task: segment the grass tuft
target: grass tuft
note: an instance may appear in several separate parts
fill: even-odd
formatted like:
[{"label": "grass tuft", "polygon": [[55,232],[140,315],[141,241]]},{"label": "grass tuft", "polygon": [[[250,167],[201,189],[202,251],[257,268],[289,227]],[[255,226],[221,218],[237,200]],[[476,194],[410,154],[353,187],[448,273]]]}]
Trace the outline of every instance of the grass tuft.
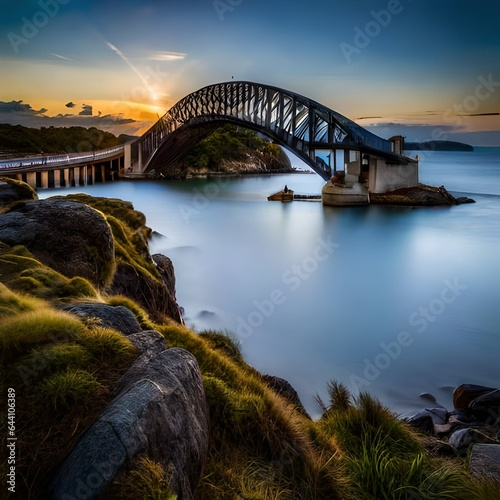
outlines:
[{"label": "grass tuft", "polygon": [[29,296],[18,293],[15,293],[5,286],[4,284],[0,283],[0,318],[5,318],[16,314],[35,310],[46,305],[43,301],[37,299]]},{"label": "grass tuft", "polygon": [[84,403],[96,396],[101,386],[94,376],[85,370],[77,369],[69,369],[66,371],[56,373],[48,377],[40,384],[39,391],[39,398],[43,401],[50,401],[54,409],[69,408],[76,403]]},{"label": "grass tuft", "polygon": [[88,351],[80,345],[73,343],[61,343],[59,344],[46,345],[37,349],[33,349],[29,354],[21,358],[17,363],[17,371],[21,374],[26,373],[35,374],[40,377],[47,374],[65,370],[71,368],[81,368],[87,366],[92,357]]},{"label": "grass tuft", "polygon": [[46,308],[29,312],[4,319],[0,327],[0,344],[3,360],[9,363],[21,355],[27,354],[34,346],[62,340],[71,340],[82,334],[85,328],[78,318],[72,315],[67,313]]},{"label": "grass tuft", "polygon": [[240,363],[244,361],[241,351],[241,342],[235,334],[227,330],[222,332],[211,330],[203,330],[199,335],[206,340],[210,346],[226,355],[235,362]]},{"label": "grass tuft", "polygon": [[122,334],[112,329],[99,326],[93,326],[82,331],[77,339],[78,343],[86,349],[94,358],[102,360],[107,359],[115,362],[129,360],[133,359],[137,353],[136,349],[132,343]]},{"label": "grass tuft", "polygon": [[119,498],[123,500],[177,500],[177,495],[171,493],[170,486],[172,475],[172,471],[166,471],[162,465],[146,456],[142,456],[135,459],[127,473],[121,472],[106,493],[107,498]]},{"label": "grass tuft", "polygon": [[328,382],[328,393],[330,400],[330,408],[334,410],[346,410],[352,406],[352,400],[351,395],[348,389],[342,384],[334,380]]},{"label": "grass tuft", "polygon": [[83,297],[96,297],[97,293],[94,287],[86,280],[80,277],[68,278],[40,262],[23,246],[10,247],[6,246],[0,246],[0,265],[2,272],[0,278],[5,285],[17,291],[47,300],[70,300]]}]

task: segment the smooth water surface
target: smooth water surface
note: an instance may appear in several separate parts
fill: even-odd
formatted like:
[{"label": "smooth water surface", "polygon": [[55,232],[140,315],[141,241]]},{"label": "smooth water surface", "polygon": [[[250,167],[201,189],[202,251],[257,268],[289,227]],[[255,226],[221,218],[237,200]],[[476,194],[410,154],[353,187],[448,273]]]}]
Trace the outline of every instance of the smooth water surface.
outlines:
[{"label": "smooth water surface", "polygon": [[246,360],[258,369],[290,380],[313,416],[320,412],[314,399],[316,393],[326,400],[326,382],[337,378],[355,392],[365,388],[396,411],[408,413],[427,404],[417,396],[423,392],[433,393],[443,405],[450,407],[452,388],[463,382],[499,386],[500,309],[500,149],[480,148],[474,153],[429,153],[421,155],[420,174],[422,182],[444,186],[456,195],[473,197],[477,203],[444,208],[407,208],[374,206],[354,208],[323,207],[319,202],[268,203],[266,197],[286,185],[300,194],[319,194],[324,181],[316,174],[301,174],[173,181],[126,181],[75,189],[41,191],[43,197],[77,191],[129,200],[147,216],[148,225],[163,236],[155,236],[151,242],[152,252],[163,252],[173,260],[177,278],[177,299],[184,308],[186,323],[199,331],[209,328],[230,330],[239,337]]}]

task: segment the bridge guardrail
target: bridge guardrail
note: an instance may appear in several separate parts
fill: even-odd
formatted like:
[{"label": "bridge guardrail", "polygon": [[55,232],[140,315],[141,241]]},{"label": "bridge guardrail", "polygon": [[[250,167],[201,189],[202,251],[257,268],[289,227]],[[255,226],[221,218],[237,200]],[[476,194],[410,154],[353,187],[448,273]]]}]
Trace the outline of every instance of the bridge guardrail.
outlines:
[{"label": "bridge guardrail", "polygon": [[98,151],[80,152],[56,155],[49,155],[29,157],[0,161],[0,170],[19,169],[28,169],[34,167],[65,165],[69,165],[82,162],[100,160],[105,159],[120,154],[124,153],[124,145],[120,146],[117,146]]}]

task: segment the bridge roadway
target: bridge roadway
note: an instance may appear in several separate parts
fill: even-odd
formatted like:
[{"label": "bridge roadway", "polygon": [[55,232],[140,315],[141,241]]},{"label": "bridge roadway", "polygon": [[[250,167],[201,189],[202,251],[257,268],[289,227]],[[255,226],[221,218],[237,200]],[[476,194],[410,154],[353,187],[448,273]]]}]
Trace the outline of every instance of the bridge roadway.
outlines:
[{"label": "bridge roadway", "polygon": [[44,171],[49,170],[67,167],[73,167],[86,165],[104,160],[110,160],[119,158],[124,156],[124,145],[118,146],[93,152],[82,152],[54,155],[44,155],[4,160],[0,160],[0,175],[5,174],[18,174],[28,172]]}]

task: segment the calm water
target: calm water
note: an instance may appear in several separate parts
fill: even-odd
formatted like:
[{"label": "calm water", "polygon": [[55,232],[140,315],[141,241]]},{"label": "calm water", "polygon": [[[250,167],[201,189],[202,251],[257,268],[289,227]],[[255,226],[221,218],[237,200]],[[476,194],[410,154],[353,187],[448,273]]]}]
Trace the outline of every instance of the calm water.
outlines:
[{"label": "calm water", "polygon": [[[176,182],[128,181],[77,189],[93,195],[126,198],[147,215],[148,224],[163,236],[152,239],[152,250],[171,256],[176,269],[178,302],[185,308],[186,323],[197,330],[208,328],[232,330],[240,339],[246,360],[262,371],[290,380],[313,415],[319,414],[314,395],[325,397],[327,380],[338,379],[354,391],[365,388],[395,410],[406,414],[426,405],[418,396],[422,392],[432,392],[444,406],[450,406],[453,387],[464,382],[499,386],[500,308],[500,148],[484,148],[472,153],[432,153],[421,156],[420,181],[445,187],[455,194],[473,197],[477,203],[448,208],[400,208],[388,207],[332,208],[315,202],[271,203],[265,197],[286,185],[300,193],[319,194],[323,181],[316,175],[287,175]],[[54,189],[39,193],[44,197],[55,194]],[[57,195],[71,192],[57,190]]]}]

